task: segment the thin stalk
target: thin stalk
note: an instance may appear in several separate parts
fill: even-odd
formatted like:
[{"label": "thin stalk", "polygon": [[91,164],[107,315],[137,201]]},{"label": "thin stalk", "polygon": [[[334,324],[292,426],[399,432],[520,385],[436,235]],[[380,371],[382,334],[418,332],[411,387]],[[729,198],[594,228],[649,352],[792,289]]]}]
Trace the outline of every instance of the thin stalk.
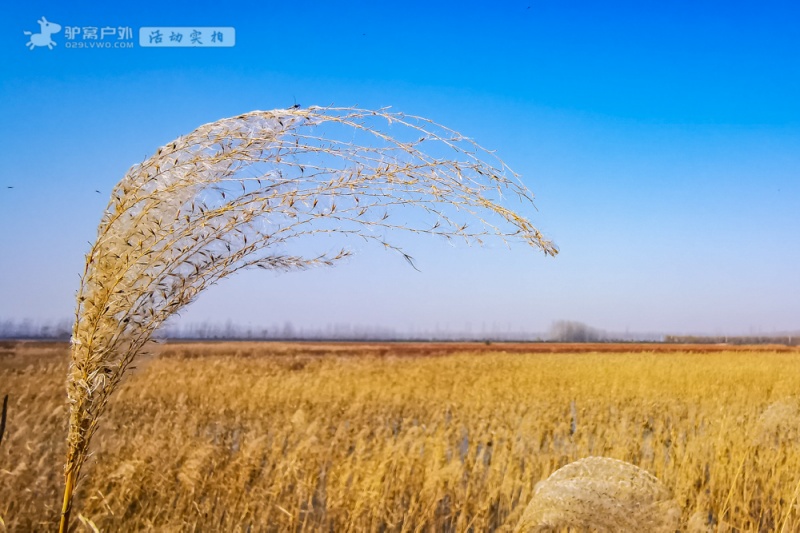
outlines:
[{"label": "thin stalk", "polygon": [[793,494],[792,499],[787,507],[787,510],[781,524],[780,533],[783,533],[786,529],[787,524],[789,520],[795,501],[797,500],[798,494],[800,491],[800,483],[799,481]]},{"label": "thin stalk", "polygon": [[60,523],[59,528],[59,533],[67,533],[72,505],[72,499],[75,482],[74,469],[70,468],[66,473],[65,486]]},{"label": "thin stalk", "polygon": [[0,443],[1,445],[4,433],[6,424],[7,411],[8,399],[8,395],[5,395],[3,402],[2,412],[0,415]]}]

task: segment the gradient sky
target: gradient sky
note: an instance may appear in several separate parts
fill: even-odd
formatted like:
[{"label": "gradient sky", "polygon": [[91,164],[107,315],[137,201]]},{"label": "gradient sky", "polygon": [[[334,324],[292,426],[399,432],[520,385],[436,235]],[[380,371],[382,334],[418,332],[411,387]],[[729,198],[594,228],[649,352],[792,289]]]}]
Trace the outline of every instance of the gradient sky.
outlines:
[{"label": "gradient sky", "polygon": [[[555,319],[579,320],[610,331],[747,334],[800,329],[800,9],[796,2],[615,2],[502,1],[489,8],[471,2],[272,2],[237,4],[202,2],[70,3],[33,1],[6,5],[0,25],[0,144],[4,160],[0,177],[0,319],[51,321],[71,317],[83,260],[111,190],[129,168],[172,139],[210,121],[256,109],[332,104],[383,107],[424,116],[457,130],[498,153],[536,194],[537,211],[526,213],[562,250],[555,260],[523,248],[450,246],[434,239],[403,239],[421,271],[415,271],[399,256],[354,240],[341,242],[358,253],[338,267],[286,274],[244,272],[207,291],[183,315],[182,320],[320,328],[332,323],[403,330],[545,331]],[[41,16],[64,26],[132,27],[136,45],[129,49],[68,49],[64,31],[54,35],[55,49],[27,49],[25,31],[36,31]],[[151,49],[138,46],[139,26],[232,26],[236,32],[236,46],[216,49]]]}]

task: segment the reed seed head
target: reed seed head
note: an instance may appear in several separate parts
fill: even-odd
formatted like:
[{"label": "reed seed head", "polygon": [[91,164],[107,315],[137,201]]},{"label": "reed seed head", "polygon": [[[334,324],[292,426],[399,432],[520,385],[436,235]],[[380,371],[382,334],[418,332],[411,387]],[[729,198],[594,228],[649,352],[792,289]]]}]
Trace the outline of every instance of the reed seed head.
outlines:
[{"label": "reed seed head", "polygon": [[76,481],[103,408],[128,367],[162,323],[195,299],[205,288],[243,268],[290,270],[333,264],[350,254],[346,249],[331,251],[316,238],[329,235],[356,236],[400,253],[411,263],[411,257],[388,239],[396,229],[481,244],[486,237],[521,241],[552,256],[558,251],[527,219],[503,205],[507,195],[530,203],[532,196],[511,170],[493,154],[458,133],[422,118],[381,110],[311,107],[252,112],[206,124],[158,149],[152,157],[132,167],[114,189],[86,261],[77,302],[68,379],[70,409],[69,448],[66,468],[69,480]]},{"label": "reed seed head", "polygon": [[667,488],[656,478],[644,470],[623,461],[602,457],[589,457],[566,465],[536,486],[533,497],[516,528],[516,532],[536,532],[557,531],[561,528],[591,528],[596,531],[622,533],[675,533],[680,516],[680,510]]}]

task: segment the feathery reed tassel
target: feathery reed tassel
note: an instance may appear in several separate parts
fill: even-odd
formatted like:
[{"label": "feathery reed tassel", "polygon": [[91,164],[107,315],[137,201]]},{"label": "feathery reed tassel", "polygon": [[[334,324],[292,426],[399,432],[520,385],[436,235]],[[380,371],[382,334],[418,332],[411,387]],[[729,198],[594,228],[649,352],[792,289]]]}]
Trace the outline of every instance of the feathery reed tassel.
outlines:
[{"label": "feathery reed tassel", "polygon": [[516,532],[546,532],[568,527],[587,528],[610,533],[674,533],[677,529],[680,511],[667,488],[656,478],[640,468],[620,460],[601,457],[588,457],[569,464],[554,472],[548,479],[537,484],[532,499],[515,529]]},{"label": "feathery reed tassel", "polygon": [[[300,238],[304,251],[316,243],[315,236],[354,235],[401,253],[410,263],[412,257],[386,239],[385,233],[402,230],[480,243],[487,237],[521,241],[554,256],[558,250],[525,218],[500,204],[505,194],[530,203],[531,194],[504,163],[466,137],[425,119],[381,110],[312,107],[253,112],[207,124],[157,150],[153,156],[130,169],[114,190],[86,262],[78,297],[67,386],[70,405],[69,436],[61,530],[68,528],[73,492],[100,416],[127,368],[162,323],[196,298],[205,288],[243,268],[289,270],[332,264],[350,254],[346,251],[293,256],[284,250]],[[476,227],[461,219],[466,213]],[[392,137],[382,132],[382,128],[391,129]]]}]

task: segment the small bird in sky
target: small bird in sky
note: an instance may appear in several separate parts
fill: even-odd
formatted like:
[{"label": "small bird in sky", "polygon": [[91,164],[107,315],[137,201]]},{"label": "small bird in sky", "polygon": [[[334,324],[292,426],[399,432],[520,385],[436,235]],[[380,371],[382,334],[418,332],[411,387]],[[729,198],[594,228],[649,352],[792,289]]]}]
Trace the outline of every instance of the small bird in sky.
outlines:
[{"label": "small bird in sky", "polygon": [[101,194],[101,191],[97,190],[95,190],[96,193]]},{"label": "small bird in sky", "polygon": [[7,186],[8,189],[12,189],[15,187],[11,186]]}]

